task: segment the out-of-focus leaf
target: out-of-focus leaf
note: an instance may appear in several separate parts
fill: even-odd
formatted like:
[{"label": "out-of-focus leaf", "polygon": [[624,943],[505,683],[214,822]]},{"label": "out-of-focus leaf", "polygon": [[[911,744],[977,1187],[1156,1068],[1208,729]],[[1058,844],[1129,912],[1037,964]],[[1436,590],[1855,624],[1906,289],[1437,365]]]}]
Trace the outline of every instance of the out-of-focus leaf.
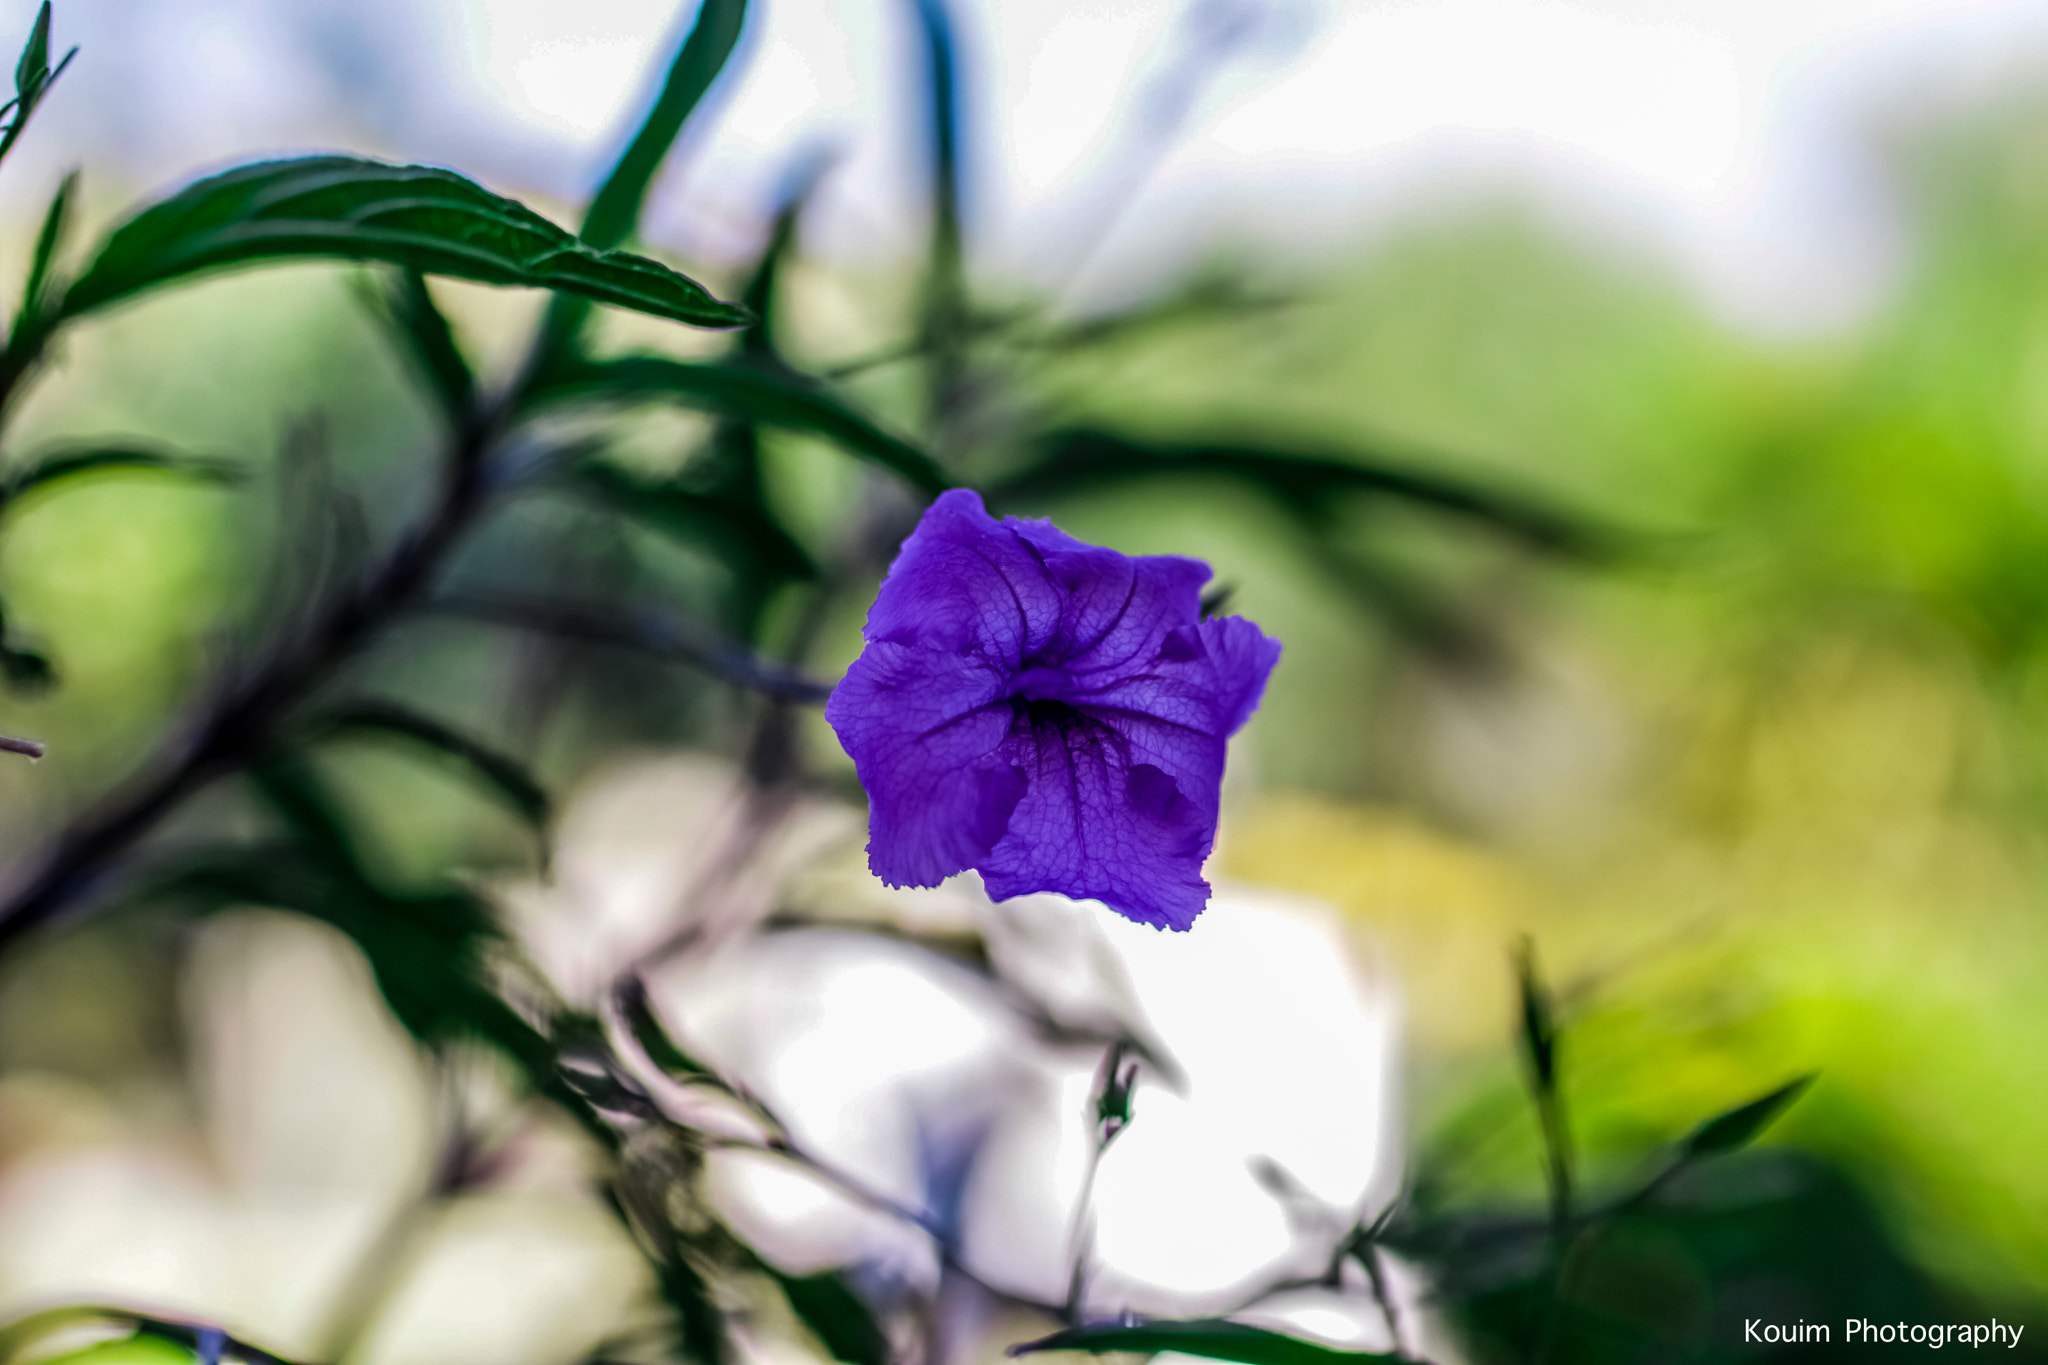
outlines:
[{"label": "out-of-focus leaf", "polygon": [[774,356],[778,350],[775,333],[775,301],[784,267],[795,247],[799,217],[820,174],[829,163],[824,156],[814,156],[802,164],[783,193],[770,230],[768,240],[742,294],[742,301],[755,320],[741,336],[744,352],[757,357]]},{"label": "out-of-focus leaf", "polygon": [[962,117],[957,46],[948,0],[913,0],[925,53],[925,103],[929,157],[931,238],[922,296],[922,337],[933,366],[936,405],[945,406],[965,364],[964,350],[970,328],[965,286],[961,194]]},{"label": "out-of-focus leaf", "polygon": [[1537,974],[1533,947],[1525,942],[1517,953],[1516,961],[1519,1008],[1520,1043],[1535,1085],[1542,1093],[1555,1092],[1557,1079],[1556,1070],[1557,1038],[1552,1007],[1547,989]]},{"label": "out-of-focus leaf", "polygon": [[110,1317],[108,1311],[94,1305],[65,1305],[36,1311],[15,1319],[0,1327],[0,1365],[7,1365],[38,1341],[55,1331]]},{"label": "out-of-focus leaf", "polygon": [[1740,1149],[1750,1143],[1812,1084],[1816,1077],[1810,1073],[1795,1079],[1759,1097],[1703,1122],[1679,1145],[1678,1160],[1687,1162]]},{"label": "out-of-focus leaf", "polygon": [[1026,468],[985,488],[989,501],[998,504],[1073,494],[1143,479],[1209,477],[1244,484],[1286,504],[1309,507],[1346,493],[1383,497],[1471,520],[1541,550],[1587,558],[1612,552],[1614,538],[1587,522],[1530,499],[1392,462],[1328,454],[1303,453],[1232,443],[1141,442],[1106,432],[1079,430],[1050,435],[1041,445],[1041,455]]},{"label": "out-of-focus leaf", "polygon": [[757,571],[781,579],[809,579],[817,572],[807,553],[755,503],[738,497],[720,497],[696,492],[673,480],[646,480],[601,460],[587,460],[574,469],[575,485],[617,511],[680,540],[707,549],[729,565],[737,559],[749,560]]},{"label": "out-of-focus leaf", "polygon": [[700,668],[728,684],[766,695],[807,704],[820,704],[830,695],[831,687],[722,638],[677,614],[649,609],[632,610],[574,601],[503,595],[445,596],[429,604],[435,610],[480,621],[638,651]]},{"label": "out-of-focus leaf", "polygon": [[0,609],[0,673],[9,688],[23,693],[33,693],[46,690],[57,682],[55,669],[47,657],[37,650],[25,646],[12,636],[5,621],[4,609]]},{"label": "out-of-focus leaf", "polygon": [[11,113],[11,118],[0,137],[0,159],[4,159],[25,129],[35,110],[56,80],[77,54],[76,47],[67,53],[54,70],[49,67],[49,42],[52,11],[50,0],[44,0],[18,61],[15,73],[15,96],[0,108],[0,115]]},{"label": "out-of-focus leaf", "polygon": [[412,366],[428,386],[446,418],[453,424],[462,423],[474,404],[476,385],[470,366],[462,354],[446,316],[439,310],[420,271],[402,268],[391,274],[376,309]]},{"label": "out-of-focus leaf", "polygon": [[21,648],[10,644],[0,643],[0,673],[4,673],[8,686],[18,691],[31,693],[44,691],[55,685],[57,678],[54,666],[46,656],[34,650]]},{"label": "out-of-focus leaf", "polygon": [[389,702],[363,701],[349,704],[323,714],[316,723],[316,731],[331,733],[379,733],[403,739],[455,759],[501,801],[536,829],[545,830],[551,814],[550,796],[520,763],[480,742],[426,716]]},{"label": "out-of-focus leaf", "polygon": [[801,1277],[771,1271],[796,1315],[834,1358],[848,1365],[889,1365],[888,1343],[871,1310],[838,1273],[828,1272]]},{"label": "out-of-focus leaf", "polygon": [[33,90],[49,77],[49,36],[53,8],[48,0],[44,0],[32,27],[31,33],[18,60],[14,75],[17,98],[26,99]]},{"label": "out-of-focus leaf", "polygon": [[1520,1017],[1519,1040],[1529,1071],[1529,1082],[1543,1140],[1552,1226],[1561,1235],[1573,1213],[1573,1150],[1559,1081],[1558,1036],[1550,993],[1538,973],[1533,942],[1524,939],[1515,955]]},{"label": "out-of-focus leaf", "polygon": [[208,482],[229,483],[244,477],[240,467],[224,460],[180,455],[143,447],[123,446],[90,446],[45,454],[0,480],[0,507],[27,493],[70,478],[109,470],[159,472]]},{"label": "out-of-focus leaf", "polygon": [[[679,48],[654,105],[590,203],[579,236],[586,245],[598,250],[614,249],[634,232],[649,186],[680,131],[730,57],[743,25],[747,0],[702,0],[687,37]],[[547,372],[571,347],[589,311],[588,299],[558,293],[546,313],[536,356],[535,373]]]},{"label": "out-of-focus leaf", "polygon": [[198,1365],[198,1356],[189,1348],[156,1334],[139,1332],[128,1336],[100,1342],[43,1359],[40,1365]]},{"label": "out-of-focus leaf", "polygon": [[531,396],[535,407],[569,403],[629,403],[664,401],[729,417],[822,436],[858,456],[890,470],[922,490],[937,494],[954,484],[925,452],[886,431],[818,384],[788,371],[747,364],[688,362],[652,356],[637,356],[578,364],[564,369]]},{"label": "out-of-focus leaf", "polygon": [[65,176],[46,211],[36,242],[29,272],[24,283],[21,309],[25,315],[40,315],[54,259],[66,233],[78,182],[78,173],[74,170]]},{"label": "out-of-focus leaf", "polygon": [[1168,1351],[1257,1365],[1396,1365],[1397,1356],[1340,1349],[1224,1319],[1196,1319],[1123,1325],[1080,1326],[1008,1348],[1011,1356],[1048,1351],[1069,1350],[1098,1354],[1114,1352],[1155,1353]]},{"label": "out-of-focus leaf", "polygon": [[682,1080],[714,1075],[711,1069],[687,1053],[673,1041],[654,1013],[641,979],[637,975],[628,977],[614,989],[613,998],[633,1037],[654,1064],[669,1075]]},{"label": "out-of-focus leaf", "polygon": [[746,0],[703,0],[690,30],[671,64],[663,87],[647,117],[591,202],[580,234],[584,242],[599,249],[615,247],[632,233],[650,183],[685,123],[728,60],[739,38],[746,12]]},{"label": "out-of-focus leaf", "polygon": [[1137,1060],[1128,1057],[1129,1049],[1121,1039],[1108,1050],[1097,1078],[1095,1107],[1098,1140],[1105,1146],[1123,1131],[1132,1119],[1139,1068]]},{"label": "out-of-focus leaf", "polygon": [[75,316],[122,300],[160,284],[206,270],[261,261],[309,257],[384,262],[412,270],[502,285],[557,290],[697,326],[720,328],[744,324],[745,311],[715,299],[701,285],[655,262],[623,252],[594,250],[535,212],[446,170],[339,156],[255,163],[208,178],[138,213],[115,231],[60,303],[64,315]]},{"label": "out-of-focus leaf", "polygon": [[1287,295],[1249,291],[1236,275],[1203,274],[1158,301],[1127,311],[1089,318],[1052,329],[1039,336],[1023,338],[1029,344],[1053,352],[1075,352],[1089,347],[1120,342],[1135,334],[1215,318],[1231,318],[1288,307],[1296,300]]}]

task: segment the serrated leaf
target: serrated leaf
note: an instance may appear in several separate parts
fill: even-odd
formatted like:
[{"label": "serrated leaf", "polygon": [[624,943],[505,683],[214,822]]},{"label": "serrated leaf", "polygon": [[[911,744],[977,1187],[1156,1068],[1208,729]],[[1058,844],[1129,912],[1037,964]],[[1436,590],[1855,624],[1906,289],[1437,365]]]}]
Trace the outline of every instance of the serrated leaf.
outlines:
[{"label": "serrated leaf", "polygon": [[1474,482],[1367,455],[1320,454],[1235,443],[1191,442],[1144,442],[1097,430],[1074,430],[1045,437],[1036,460],[1022,470],[985,488],[988,499],[996,504],[1067,495],[1144,479],[1205,477],[1243,484],[1289,505],[1314,505],[1346,493],[1388,498],[1476,522],[1539,549],[1583,558],[1612,552],[1614,538],[1585,521],[1526,498]]},{"label": "serrated leaf", "polygon": [[1812,1084],[1817,1076],[1809,1074],[1795,1079],[1759,1097],[1705,1121],[1680,1144],[1678,1159],[1682,1162],[1695,1160],[1740,1149],[1750,1143]]},{"label": "serrated leaf", "polygon": [[72,317],[120,301],[163,283],[217,268],[294,258],[320,258],[383,262],[413,270],[494,284],[562,291],[697,326],[720,328],[744,324],[745,311],[716,299],[699,284],[662,265],[626,252],[594,250],[535,212],[448,170],[331,156],[256,163],[207,178],[135,215],[116,230],[61,302],[62,313]]},{"label": "serrated leaf", "polygon": [[507,806],[538,830],[545,830],[551,814],[551,799],[519,762],[437,721],[397,705],[384,702],[356,702],[325,713],[314,723],[317,731],[327,733],[372,733],[397,737],[454,759]]},{"label": "serrated leaf", "polygon": [[1195,1319],[1126,1325],[1112,1324],[1072,1328],[1008,1348],[1011,1356],[1058,1350],[1080,1351],[1097,1354],[1113,1352],[1154,1353],[1169,1351],[1252,1365],[1394,1365],[1398,1356],[1346,1350],[1223,1319]]},{"label": "serrated leaf", "polygon": [[651,356],[632,357],[580,363],[561,371],[531,397],[535,407],[567,403],[630,403],[660,401],[827,438],[851,453],[890,470],[921,490],[938,494],[954,484],[927,453],[886,431],[818,384],[792,372],[744,363],[690,362]]},{"label": "serrated leaf", "polygon": [[848,1365],[889,1365],[890,1357],[887,1339],[868,1306],[837,1272],[828,1272],[801,1277],[771,1271],[795,1314],[834,1358]]}]

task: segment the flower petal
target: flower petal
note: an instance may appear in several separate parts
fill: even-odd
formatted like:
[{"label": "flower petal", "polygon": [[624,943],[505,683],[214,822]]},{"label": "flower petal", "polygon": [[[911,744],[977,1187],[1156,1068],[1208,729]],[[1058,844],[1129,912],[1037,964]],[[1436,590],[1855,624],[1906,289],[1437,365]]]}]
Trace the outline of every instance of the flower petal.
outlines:
[{"label": "flower petal", "polygon": [[1042,703],[1019,721],[1003,751],[1029,784],[1009,818],[1009,831],[978,864],[991,897],[998,899],[1040,891],[1057,891],[1076,898],[1101,900],[1129,918],[1163,928],[1187,930],[1206,904],[1210,888],[1199,872],[1215,836],[1214,799],[1191,801],[1171,776],[1155,765],[1135,761],[1122,735],[1067,707]]},{"label": "flower petal", "polygon": [[976,863],[1003,836],[1026,779],[998,752],[1012,725],[1012,707],[1003,697],[1003,675],[983,660],[941,650],[882,641],[870,644],[826,702],[826,716],[852,759],[871,804],[869,856],[871,870],[891,886],[932,886]]},{"label": "flower petal", "polygon": [[925,645],[952,653],[978,652],[1011,668],[1041,647],[1058,630],[1063,600],[1039,557],[1006,526],[989,517],[974,492],[958,488],[939,496],[901,548],[870,610],[864,632],[868,640]]},{"label": "flower petal", "polygon": [[1018,520],[1010,523],[1018,537],[1038,553],[1063,600],[1060,625],[1053,639],[1040,651],[1046,662],[1059,664],[1078,679],[1143,665],[1151,659],[1170,630],[1198,621],[1200,586],[1211,577],[1211,569],[1200,561],[1176,556],[1129,556],[1074,540],[1047,522]]}]

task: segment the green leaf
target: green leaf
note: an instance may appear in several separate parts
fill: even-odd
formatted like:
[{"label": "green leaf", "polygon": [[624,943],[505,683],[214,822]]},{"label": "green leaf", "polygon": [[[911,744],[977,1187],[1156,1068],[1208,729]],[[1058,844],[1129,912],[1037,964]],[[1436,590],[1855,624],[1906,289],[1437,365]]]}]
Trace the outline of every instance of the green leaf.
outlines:
[{"label": "green leaf", "polygon": [[621,609],[614,605],[530,597],[471,594],[442,596],[429,604],[434,610],[478,621],[632,650],[698,668],[733,686],[804,704],[822,704],[830,694],[831,686],[716,635],[684,617],[653,608]]},{"label": "green leaf", "polygon": [[1520,1041],[1536,1087],[1543,1096],[1556,1091],[1556,1065],[1557,1037],[1552,1008],[1548,993],[1537,973],[1533,947],[1524,941],[1517,954],[1516,962],[1519,1005]]},{"label": "green leaf", "polygon": [[810,579],[817,573],[807,553],[756,503],[746,498],[700,494],[673,480],[646,480],[603,461],[589,460],[572,470],[575,486],[619,512],[686,543],[706,548],[728,565],[743,559],[764,575],[780,579]]},{"label": "green leaf", "polygon": [[1243,484],[1293,508],[1319,505],[1342,493],[1387,498],[1472,521],[1536,548],[1573,557],[1594,558],[1612,551],[1615,538],[1586,521],[1529,499],[1458,478],[1431,473],[1411,465],[1359,455],[1317,454],[1233,443],[1143,442],[1097,430],[1075,430],[1046,437],[1037,460],[1020,472],[986,487],[990,502],[1002,504],[1080,493],[1140,480],[1207,476]]},{"label": "green leaf", "polygon": [[454,759],[502,802],[538,830],[545,830],[551,814],[551,798],[520,763],[437,721],[390,702],[357,702],[323,714],[315,723],[315,732],[329,734],[357,732],[395,736]]},{"label": "green leaf", "polygon": [[455,339],[451,325],[435,303],[424,278],[417,270],[401,269],[391,274],[377,301],[376,310],[416,373],[424,380],[448,422],[458,425],[468,419],[475,402],[476,380]]},{"label": "green leaf", "polygon": [[1397,1356],[1345,1350],[1223,1319],[1196,1319],[1123,1325],[1082,1326],[1009,1347],[1010,1356],[1057,1350],[1071,1350],[1099,1354],[1113,1352],[1154,1353],[1169,1351],[1254,1365],[1396,1365]]},{"label": "green leaf", "polygon": [[1817,1076],[1807,1073],[1759,1097],[1705,1121],[1680,1144],[1678,1161],[1688,1162],[1736,1150],[1748,1145],[1810,1086]]},{"label": "green leaf", "polygon": [[830,1272],[798,1277],[770,1270],[797,1316],[834,1358],[848,1365],[890,1365],[888,1342],[869,1307],[838,1273]]},{"label": "green leaf", "polygon": [[11,110],[13,115],[0,138],[0,160],[4,158],[25,130],[30,118],[55,81],[76,55],[76,47],[67,53],[54,71],[49,66],[49,39],[52,14],[50,0],[44,0],[18,62],[15,73],[16,95],[0,109],[0,115]]},{"label": "green leaf", "polygon": [[79,476],[106,471],[159,472],[213,483],[230,483],[244,477],[241,469],[228,461],[175,454],[140,446],[90,446],[63,450],[41,456],[0,481],[0,508],[27,493]]},{"label": "green leaf", "polygon": [[646,993],[644,982],[636,974],[628,977],[613,990],[613,998],[635,1040],[655,1065],[674,1078],[687,1080],[715,1076],[715,1072],[683,1050],[673,1040],[655,1015]]},{"label": "green leaf", "polygon": [[22,312],[27,315],[39,315],[42,310],[43,298],[54,259],[66,231],[79,177],[77,171],[72,171],[64,177],[45,214],[35,246],[30,270],[24,282]]},{"label": "green leaf", "polygon": [[651,356],[578,363],[559,372],[531,397],[535,408],[575,402],[617,404],[660,401],[823,437],[853,454],[892,471],[919,489],[936,494],[954,485],[944,472],[924,451],[886,431],[815,382],[788,370],[744,363],[683,361]]},{"label": "green leaf", "polygon": [[47,690],[57,682],[55,670],[48,658],[38,651],[24,646],[12,634],[5,621],[4,609],[0,609],[0,673],[9,688],[18,692],[31,694]]},{"label": "green leaf", "polygon": [[746,12],[746,0],[703,0],[690,31],[671,64],[663,87],[649,114],[591,202],[580,235],[585,242],[599,249],[615,247],[632,233],[650,183],[680,131],[730,57],[740,36]]},{"label": "green leaf", "polygon": [[52,15],[51,0],[44,0],[32,27],[31,34],[18,60],[14,78],[17,98],[25,104],[31,102],[37,89],[48,79],[49,37]]},{"label": "green leaf", "polygon": [[535,212],[446,170],[341,157],[317,157],[247,165],[206,179],[138,213],[115,231],[61,302],[65,316],[76,316],[197,272],[263,261],[304,257],[384,262],[417,271],[500,285],[550,289],[702,327],[732,327],[747,321],[745,311],[715,299],[702,286],[659,263],[623,252],[594,250]]}]

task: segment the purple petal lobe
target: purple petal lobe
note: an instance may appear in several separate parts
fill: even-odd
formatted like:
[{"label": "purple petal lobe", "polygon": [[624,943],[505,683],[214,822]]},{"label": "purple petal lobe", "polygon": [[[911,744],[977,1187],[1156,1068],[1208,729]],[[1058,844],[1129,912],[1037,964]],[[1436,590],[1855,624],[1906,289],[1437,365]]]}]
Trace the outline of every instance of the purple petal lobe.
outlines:
[{"label": "purple petal lobe", "polygon": [[1046,522],[990,518],[974,493],[957,489],[939,498],[906,541],[868,616],[867,646],[825,708],[871,799],[870,867],[892,885],[932,885],[963,868],[977,867],[997,898],[1044,890],[1102,900],[1132,919],[1172,929],[1188,928],[1208,900],[1200,868],[1213,844],[1227,739],[1254,712],[1281,647],[1243,619],[1199,620],[1199,592],[1210,571],[1200,561],[1170,556],[1130,557],[1075,541]]}]

